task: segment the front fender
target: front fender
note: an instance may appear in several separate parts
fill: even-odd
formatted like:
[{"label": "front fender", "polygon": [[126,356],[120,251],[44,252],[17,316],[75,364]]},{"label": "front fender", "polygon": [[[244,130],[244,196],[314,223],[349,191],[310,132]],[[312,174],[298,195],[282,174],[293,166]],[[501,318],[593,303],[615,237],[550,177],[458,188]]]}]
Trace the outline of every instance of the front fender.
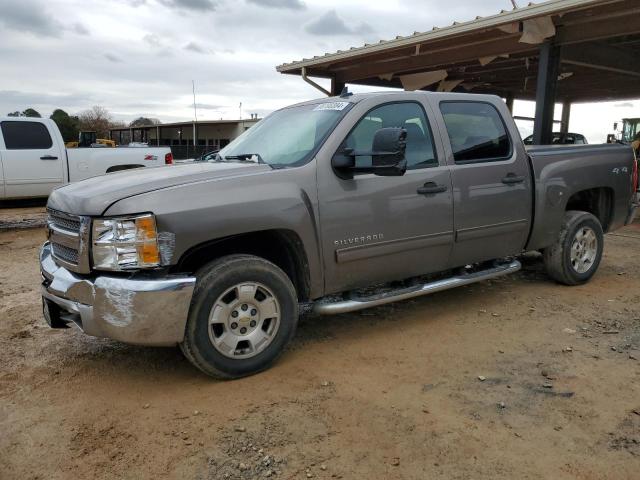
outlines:
[{"label": "front fender", "polygon": [[297,234],[302,242],[308,262],[311,296],[320,296],[323,286],[319,239],[315,172],[315,161],[302,167],[276,170],[247,175],[209,180],[148,192],[123,199],[110,206],[104,214],[109,216],[126,215],[145,212],[155,213],[159,232],[169,232],[175,235],[175,244],[170,263],[175,265],[182,255],[195,246],[221,238],[246,233],[277,229],[291,230]]}]

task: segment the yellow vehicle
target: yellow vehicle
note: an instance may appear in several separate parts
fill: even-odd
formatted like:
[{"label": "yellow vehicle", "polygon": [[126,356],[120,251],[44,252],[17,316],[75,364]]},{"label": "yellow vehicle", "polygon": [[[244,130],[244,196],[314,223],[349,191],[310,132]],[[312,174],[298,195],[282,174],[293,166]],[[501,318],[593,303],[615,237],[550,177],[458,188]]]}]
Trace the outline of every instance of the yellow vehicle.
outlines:
[{"label": "yellow vehicle", "polygon": [[79,140],[72,142],[68,142],[64,145],[68,148],[89,147],[101,146],[110,147],[116,147],[116,144],[114,140],[98,138],[95,131],[81,131],[79,134]]}]

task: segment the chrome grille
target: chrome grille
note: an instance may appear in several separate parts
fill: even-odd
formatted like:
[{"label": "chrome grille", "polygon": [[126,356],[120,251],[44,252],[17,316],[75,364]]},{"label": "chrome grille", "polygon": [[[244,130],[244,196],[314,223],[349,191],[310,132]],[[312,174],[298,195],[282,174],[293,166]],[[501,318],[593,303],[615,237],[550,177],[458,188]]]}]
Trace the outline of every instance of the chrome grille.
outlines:
[{"label": "chrome grille", "polygon": [[78,261],[78,250],[64,246],[56,243],[52,243],[52,247],[53,255],[58,258],[62,259],[63,261],[77,265]]},{"label": "chrome grille", "polygon": [[80,273],[89,273],[89,265],[87,248],[87,244],[89,236],[89,218],[76,216],[55,210],[48,209],[48,216],[47,223],[49,239],[52,247],[52,254],[57,263],[72,271]]},{"label": "chrome grille", "polygon": [[59,227],[69,231],[75,232],[79,232],[81,223],[80,218],[60,213],[52,210],[48,210],[48,218],[49,222]]}]

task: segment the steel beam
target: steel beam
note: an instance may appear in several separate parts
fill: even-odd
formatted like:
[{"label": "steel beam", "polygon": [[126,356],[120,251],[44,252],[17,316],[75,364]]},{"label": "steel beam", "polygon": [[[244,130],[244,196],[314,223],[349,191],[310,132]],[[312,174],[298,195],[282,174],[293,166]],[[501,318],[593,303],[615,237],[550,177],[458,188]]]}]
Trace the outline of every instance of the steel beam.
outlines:
[{"label": "steel beam", "polygon": [[562,63],[580,66],[638,77],[640,77],[640,55],[632,49],[625,49],[598,43],[592,43],[584,45],[579,45],[563,47],[562,59]]},{"label": "steel beam", "polygon": [[560,130],[562,134],[567,134],[569,131],[569,125],[571,109],[571,102],[567,100],[563,101],[562,109],[561,126],[561,130]]},{"label": "steel beam", "polygon": [[509,92],[506,97],[506,103],[507,107],[511,113],[512,115],[513,113],[514,103],[515,97],[514,99],[514,94],[511,92]]},{"label": "steel beam", "polygon": [[341,82],[337,80],[334,75],[331,81],[331,92],[332,96],[339,96],[346,85],[345,82]]},{"label": "steel beam", "polygon": [[560,60],[560,48],[555,45],[551,39],[543,43],[540,48],[540,55],[536,91],[536,105],[534,126],[533,141],[534,145],[550,144],[552,140],[554,112],[557,82]]}]

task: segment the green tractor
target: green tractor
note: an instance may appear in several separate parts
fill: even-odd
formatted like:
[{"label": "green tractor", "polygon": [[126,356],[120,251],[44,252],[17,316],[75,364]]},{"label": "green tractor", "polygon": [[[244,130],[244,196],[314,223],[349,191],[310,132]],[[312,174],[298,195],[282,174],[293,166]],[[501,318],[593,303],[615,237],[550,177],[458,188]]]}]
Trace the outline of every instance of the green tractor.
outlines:
[{"label": "green tractor", "polygon": [[630,118],[622,120],[622,130],[618,134],[618,122],[614,123],[614,129],[615,133],[608,136],[608,143],[614,142],[618,142],[630,145],[634,148],[637,157],[640,153],[640,118]]}]

